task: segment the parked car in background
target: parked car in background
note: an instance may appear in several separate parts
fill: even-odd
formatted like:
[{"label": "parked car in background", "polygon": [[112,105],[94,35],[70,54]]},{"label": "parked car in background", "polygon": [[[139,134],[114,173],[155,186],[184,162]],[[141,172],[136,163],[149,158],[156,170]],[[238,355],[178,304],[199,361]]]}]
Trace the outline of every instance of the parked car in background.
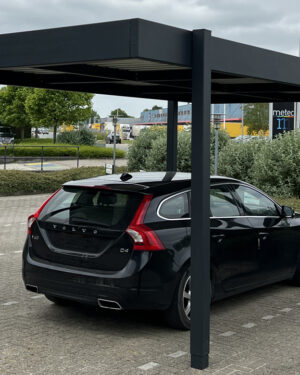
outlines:
[{"label": "parked car in background", "polygon": [[44,128],[46,127],[42,128],[41,129],[42,134],[49,134],[49,132],[48,128]]},{"label": "parked car in background", "polygon": [[[51,302],[64,303],[70,300],[97,305],[105,309],[152,309],[163,310],[167,320],[174,327],[189,329],[191,308],[191,175],[186,173],[143,172],[128,174],[105,176],[66,183],[41,206],[28,220],[28,234],[23,253],[23,278],[26,288],[31,291],[44,294]],[[210,192],[211,265],[211,297],[213,301],[265,285],[288,279],[300,284],[300,216],[292,208],[280,205],[254,186],[235,179],[212,176]]]},{"label": "parked car in background", "polygon": [[40,127],[39,129],[38,127],[38,134],[49,134],[49,130],[48,129],[44,127]]},{"label": "parked car in background", "polygon": [[[114,144],[114,132],[109,132],[106,138],[106,143],[112,144],[113,142]],[[121,144],[121,140],[120,133],[116,133],[116,143],[117,143]]]},{"label": "parked car in background", "polygon": [[264,136],[258,135],[260,136],[251,135],[247,135],[247,134],[245,135],[240,135],[232,139],[236,142],[246,142],[254,140],[268,141],[266,140],[270,139],[266,136]]},{"label": "parked car in background", "polygon": [[0,140],[1,144],[10,144],[14,143],[14,137],[15,135],[12,128],[10,127],[4,126],[0,126]]}]

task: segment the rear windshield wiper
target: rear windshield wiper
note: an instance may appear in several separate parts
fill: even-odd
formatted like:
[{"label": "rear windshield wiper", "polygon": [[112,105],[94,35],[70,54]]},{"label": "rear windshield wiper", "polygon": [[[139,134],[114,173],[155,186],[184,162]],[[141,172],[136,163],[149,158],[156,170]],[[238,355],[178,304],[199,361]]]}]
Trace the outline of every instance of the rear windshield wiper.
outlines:
[{"label": "rear windshield wiper", "polygon": [[53,216],[58,213],[69,210],[72,211],[76,209],[84,207],[85,206],[79,205],[73,205],[73,206],[62,208],[51,212],[47,214],[43,217],[43,220],[47,220],[49,217]]}]

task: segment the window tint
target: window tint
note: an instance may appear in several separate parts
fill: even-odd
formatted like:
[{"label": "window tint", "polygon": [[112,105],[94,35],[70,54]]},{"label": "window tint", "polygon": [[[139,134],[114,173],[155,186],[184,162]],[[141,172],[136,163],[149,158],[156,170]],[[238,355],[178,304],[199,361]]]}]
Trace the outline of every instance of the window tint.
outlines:
[{"label": "window tint", "polygon": [[272,201],[262,194],[253,189],[243,186],[239,186],[234,186],[236,192],[240,198],[244,206],[245,211],[247,215],[252,216],[278,216],[278,212],[275,205]]},{"label": "window tint", "polygon": [[169,219],[173,219],[188,218],[189,216],[188,202],[187,193],[182,193],[177,195],[166,200],[161,206],[159,211],[159,215],[165,218]]},{"label": "window tint", "polygon": [[129,194],[116,192],[109,190],[105,190],[77,188],[70,188],[66,187],[55,195],[45,207],[41,213],[40,220],[72,225],[73,224],[97,225],[106,227],[123,228],[128,226],[142,198],[134,194]]},{"label": "window tint", "polygon": [[211,187],[210,192],[210,208],[212,216],[217,217],[222,217],[239,216],[240,213],[232,195],[225,187]]}]

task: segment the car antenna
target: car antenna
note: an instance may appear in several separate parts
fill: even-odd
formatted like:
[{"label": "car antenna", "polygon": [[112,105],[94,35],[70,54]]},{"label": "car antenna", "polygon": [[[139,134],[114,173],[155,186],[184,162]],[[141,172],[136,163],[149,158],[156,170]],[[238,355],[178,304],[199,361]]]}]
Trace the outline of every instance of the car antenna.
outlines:
[{"label": "car antenna", "polygon": [[121,174],[120,179],[124,182],[125,182],[131,179],[132,177],[132,175],[128,173],[122,173],[122,176]]}]

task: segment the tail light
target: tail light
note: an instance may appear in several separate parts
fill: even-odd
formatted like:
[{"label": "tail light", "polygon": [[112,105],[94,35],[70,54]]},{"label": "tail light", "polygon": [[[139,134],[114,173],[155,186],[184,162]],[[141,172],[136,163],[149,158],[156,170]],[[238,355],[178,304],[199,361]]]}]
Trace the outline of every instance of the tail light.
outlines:
[{"label": "tail light", "polygon": [[59,189],[47,199],[36,212],[28,217],[28,234],[31,235],[31,229],[33,224],[38,218],[40,214],[43,209],[47,204],[54,196],[60,189]]},{"label": "tail light", "polygon": [[126,231],[132,239],[134,243],[133,250],[141,250],[150,251],[165,250],[164,246],[154,231],[143,223],[148,208],[153,195],[145,195],[132,221]]}]

